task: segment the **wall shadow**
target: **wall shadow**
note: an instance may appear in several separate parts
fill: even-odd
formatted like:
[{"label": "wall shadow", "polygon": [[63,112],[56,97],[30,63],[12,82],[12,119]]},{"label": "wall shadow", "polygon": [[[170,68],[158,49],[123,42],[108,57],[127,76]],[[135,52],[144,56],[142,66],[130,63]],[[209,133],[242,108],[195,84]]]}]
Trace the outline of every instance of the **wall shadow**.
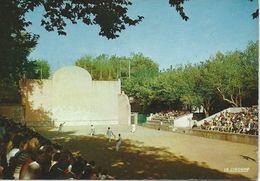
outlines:
[{"label": "wall shadow", "polygon": [[43,86],[43,80],[22,80],[21,82],[20,80],[20,85],[22,101],[22,104],[24,108],[24,118],[27,126],[31,126],[35,127],[40,126],[45,126],[52,127],[54,126],[54,122],[51,117],[52,113],[50,111],[46,110],[42,107],[34,108],[34,102],[29,99],[29,98],[33,93],[35,87],[38,86],[41,90]]},{"label": "wall shadow", "polygon": [[115,140],[109,142],[107,138],[102,135],[96,136],[73,136],[71,132],[65,132],[59,137],[55,131],[39,130],[40,133],[60,144],[74,153],[82,155],[88,161],[94,160],[97,166],[101,166],[104,168],[108,169],[109,173],[117,179],[237,179],[250,179],[240,174],[231,174],[212,169],[204,162],[191,161],[182,156],[177,156],[169,151],[165,148],[161,148],[149,146],[144,146],[142,142],[129,140],[128,139],[124,140],[120,148],[119,152],[115,152]]}]

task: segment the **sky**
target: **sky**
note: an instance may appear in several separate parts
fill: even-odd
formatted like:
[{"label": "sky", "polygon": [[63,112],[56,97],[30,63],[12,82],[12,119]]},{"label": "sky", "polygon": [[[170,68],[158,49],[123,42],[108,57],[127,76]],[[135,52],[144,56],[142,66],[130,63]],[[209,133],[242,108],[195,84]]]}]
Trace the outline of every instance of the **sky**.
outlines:
[{"label": "sky", "polygon": [[189,18],[187,22],[181,19],[180,15],[168,4],[168,0],[134,0],[132,5],[129,9],[129,14],[133,19],[139,15],[144,16],[144,20],[136,26],[127,27],[124,31],[120,33],[120,37],[112,40],[98,35],[99,31],[99,26],[87,26],[81,23],[74,25],[69,24],[66,28],[67,36],[60,36],[55,32],[47,32],[44,28],[40,26],[40,21],[43,13],[40,7],[26,16],[33,24],[26,30],[41,35],[38,44],[31,54],[29,59],[44,59],[48,61],[51,66],[51,70],[54,71],[64,66],[73,65],[76,60],[85,55],[97,56],[101,54],[124,56],[131,56],[132,53],[142,53],[158,64],[160,69],[169,68],[171,64],[174,66],[182,64],[203,62],[210,57],[215,55],[217,51],[226,52],[236,50],[244,51],[249,41],[258,41],[258,19],[252,19],[251,14],[258,8],[258,0],[252,2],[245,0],[192,0],[185,2],[184,9]]}]

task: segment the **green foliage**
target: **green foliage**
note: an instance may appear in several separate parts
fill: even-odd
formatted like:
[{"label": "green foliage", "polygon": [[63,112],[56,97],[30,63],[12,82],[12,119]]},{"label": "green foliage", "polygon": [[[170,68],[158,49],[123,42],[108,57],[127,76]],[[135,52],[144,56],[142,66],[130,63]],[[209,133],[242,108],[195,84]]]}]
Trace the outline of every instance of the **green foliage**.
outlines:
[{"label": "green foliage", "polygon": [[[88,70],[94,80],[117,80],[119,77],[122,81],[122,88],[129,96],[133,97],[135,102],[141,105],[143,111],[148,111],[156,104],[158,109],[162,109],[173,106],[180,105],[189,108],[203,106],[207,113],[214,111],[214,101],[221,98],[223,102],[226,102],[233,106],[240,106],[249,100],[254,104],[258,93],[258,42],[251,42],[244,52],[235,51],[224,54],[218,53],[207,61],[197,65],[187,65],[169,69],[159,73],[158,65],[149,58],[140,53],[134,54],[130,57],[122,57],[102,55],[97,57],[85,56],[76,61],[76,65]],[[67,21],[75,24],[82,21],[85,25],[98,25],[100,28],[99,35],[112,39],[117,38],[120,32],[128,26],[134,26],[143,20],[143,16],[138,16],[134,20],[128,16],[128,7],[133,4],[128,0],[71,1],[67,0],[62,1],[58,0],[49,1],[37,0],[32,1],[22,0],[0,0],[0,87],[13,87],[17,90],[19,80],[25,76],[28,78],[48,78],[50,67],[46,61],[29,61],[27,57],[36,45],[39,36],[25,31],[25,29],[32,23],[25,19],[26,13],[33,11],[38,7],[44,7],[44,13],[40,24],[48,31],[57,31],[59,35],[66,35],[65,29]],[[188,20],[183,8],[184,4],[187,0],[169,0],[169,4],[176,9],[176,10],[184,20]],[[258,17],[258,9],[253,15],[254,18]]]},{"label": "green foliage", "polygon": [[23,78],[30,79],[48,79],[50,75],[50,66],[47,60],[35,59],[37,60],[30,60],[26,65],[27,69],[26,67],[25,77]]},{"label": "green foliage", "polygon": [[118,57],[113,56],[111,57],[106,56],[108,55],[103,54],[97,57],[94,57],[88,55],[83,57],[82,57],[75,62],[75,65],[83,68],[87,70],[91,75],[93,80],[117,80],[119,75],[118,68],[120,66]]},{"label": "green foliage", "polygon": [[140,81],[145,79],[148,77],[153,77],[157,75],[158,73],[158,65],[154,63],[151,59],[139,53],[140,54],[134,54],[130,57],[119,57],[115,56],[115,55],[110,57],[104,54],[100,55],[101,56],[93,57],[88,55],[80,58],[81,59],[76,60],[75,65],[83,68],[87,70],[92,75],[92,79],[95,80],[116,80],[119,78],[123,79],[127,79],[131,76],[131,79],[135,79]]},{"label": "green foliage", "polygon": [[50,75],[50,66],[47,60],[43,60],[37,59],[39,60],[35,60],[34,63],[36,65],[35,69],[36,77],[34,78],[39,79],[48,79]]},{"label": "green foliage", "polygon": [[230,106],[239,106],[257,104],[256,98],[258,94],[258,42],[250,42],[246,50],[242,52],[238,51],[229,52],[224,54],[219,52],[214,56],[203,62],[194,65],[190,64],[168,69],[159,73],[158,65],[154,61],[140,53],[134,54],[130,57],[122,57],[102,55],[96,57],[86,56],[77,60],[75,64],[86,69],[91,73],[94,80],[115,80],[120,77],[122,84],[122,89],[128,96],[133,98],[134,103],[139,105],[139,111],[144,112],[158,111],[168,109],[186,109],[191,110],[202,106],[206,115],[211,114],[222,108],[223,109]]},{"label": "green foliage", "polygon": [[29,24],[29,23],[25,21],[24,16],[24,11],[17,7],[16,1],[4,0],[0,2],[0,63],[0,80],[4,81],[4,82],[8,81],[11,85],[14,81],[18,85],[19,80],[27,70],[28,64],[27,56],[29,55],[31,51],[36,45],[37,40],[38,36],[24,31]]},{"label": "green foliage", "polygon": [[[2,0],[0,6],[0,12],[3,12],[0,17],[0,21],[10,20],[4,25],[7,26],[11,23],[13,23],[15,19],[19,18],[21,20],[15,22],[17,27],[13,27],[19,31],[30,24],[31,22],[25,20],[25,16],[28,12],[33,11],[38,7],[43,7],[44,11],[43,16],[41,21],[41,25],[48,31],[57,31],[59,35],[65,35],[66,33],[64,29],[69,21],[74,24],[81,22],[87,25],[100,25],[100,30],[99,35],[104,36],[108,38],[115,38],[119,36],[118,34],[128,26],[133,26],[140,22],[144,18],[141,16],[139,16],[135,19],[130,18],[127,14],[128,8],[132,4],[130,1],[112,0],[86,1],[54,0],[50,1],[36,0],[31,1],[25,0]],[[16,12],[11,15],[15,15],[11,18],[6,18],[14,11]],[[4,14],[5,10],[8,13]]]},{"label": "green foliage", "polygon": [[134,54],[130,57],[119,57],[114,55],[110,57],[106,55],[101,55],[97,57],[87,56],[82,57],[75,62],[75,65],[83,68],[87,70],[91,75],[93,80],[116,80],[120,78],[122,81],[122,88],[125,93],[131,97],[133,97],[138,104],[139,104],[144,108],[149,104],[151,100],[152,92],[153,92],[151,88],[153,79],[159,74],[159,69],[157,64],[152,61],[149,57],[145,57],[143,54],[139,53],[138,54]]},{"label": "green foliage", "polygon": [[[27,71],[27,77],[28,73],[27,67],[30,71],[34,65],[27,58],[31,51],[36,45],[39,36],[32,33],[26,32],[26,28],[33,23],[26,19],[26,15],[28,12],[32,12],[37,8],[41,6],[44,12],[41,21],[41,25],[48,31],[57,31],[59,35],[66,35],[65,28],[68,23],[77,24],[79,21],[86,25],[98,25],[100,28],[99,35],[104,36],[109,39],[113,39],[119,37],[119,33],[128,26],[134,26],[141,22],[144,17],[139,15],[135,18],[128,17],[128,9],[132,4],[132,2],[128,0],[109,0],[89,1],[51,0],[53,1],[35,0],[31,1],[25,0],[1,0],[0,5],[0,80],[6,79],[11,82],[15,81],[17,85],[19,81]],[[122,69],[117,67],[116,69],[111,68],[111,64],[102,62],[105,57],[100,57],[101,60],[93,63],[97,64],[90,66],[101,71],[101,72],[94,71],[93,77],[96,79],[103,79],[103,77],[108,77],[107,79],[112,80],[119,77],[123,77],[127,71],[123,70],[126,66],[122,65]],[[183,1],[169,1],[170,5],[176,8],[183,19],[188,20],[182,8]],[[33,75],[29,75],[29,77],[33,77]],[[127,63],[123,61],[122,64]],[[98,66],[103,66],[102,68]]]}]

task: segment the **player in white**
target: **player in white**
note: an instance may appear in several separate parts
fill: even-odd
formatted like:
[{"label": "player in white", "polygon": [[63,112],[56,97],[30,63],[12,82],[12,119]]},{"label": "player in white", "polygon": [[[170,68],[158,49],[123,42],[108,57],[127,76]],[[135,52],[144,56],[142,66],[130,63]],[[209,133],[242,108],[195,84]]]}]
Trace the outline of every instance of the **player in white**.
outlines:
[{"label": "player in white", "polygon": [[95,135],[95,129],[94,125],[91,125],[90,135],[93,136]]},{"label": "player in white", "polygon": [[111,141],[112,136],[114,136],[115,138],[115,136],[111,129],[110,128],[109,126],[106,133],[106,134],[109,140],[110,143]]},{"label": "player in white", "polygon": [[122,138],[120,134],[118,134],[118,139],[116,143],[116,151],[119,151],[119,148],[122,143]]},{"label": "player in white", "polygon": [[132,128],[131,132],[134,133],[136,130],[136,125],[134,124],[132,124]]},{"label": "player in white", "polygon": [[65,123],[66,122],[62,123],[59,125],[58,133],[62,133],[62,129]]}]

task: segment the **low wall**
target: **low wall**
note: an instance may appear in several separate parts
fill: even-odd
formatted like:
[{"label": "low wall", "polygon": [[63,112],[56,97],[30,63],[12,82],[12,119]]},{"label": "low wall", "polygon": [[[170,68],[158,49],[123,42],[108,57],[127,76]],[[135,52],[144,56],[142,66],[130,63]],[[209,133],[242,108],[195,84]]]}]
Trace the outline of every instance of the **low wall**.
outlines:
[{"label": "low wall", "polygon": [[254,135],[241,134],[222,132],[216,131],[212,131],[196,129],[178,129],[174,132],[187,134],[191,135],[204,137],[206,138],[217,139],[221,140],[234,142],[239,143],[254,145],[258,146],[258,136]]},{"label": "low wall", "polygon": [[194,125],[193,124],[194,121],[192,120],[193,114],[191,113],[192,114],[183,115],[179,117],[177,117],[174,121],[174,127],[177,128],[190,128]]}]

